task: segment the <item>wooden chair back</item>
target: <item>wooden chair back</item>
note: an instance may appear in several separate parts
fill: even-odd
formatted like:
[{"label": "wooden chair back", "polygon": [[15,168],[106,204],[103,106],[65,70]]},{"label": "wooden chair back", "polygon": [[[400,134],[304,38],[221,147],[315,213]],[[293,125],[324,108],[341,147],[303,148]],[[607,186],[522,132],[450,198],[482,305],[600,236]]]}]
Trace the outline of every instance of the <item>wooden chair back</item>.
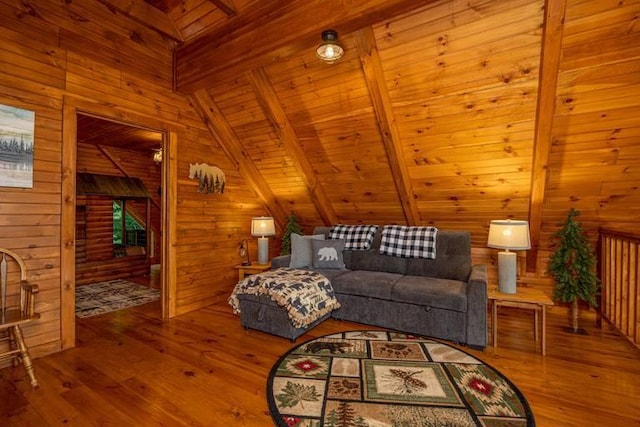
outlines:
[{"label": "wooden chair back", "polygon": [[0,324],[0,341],[8,343],[0,348],[0,360],[10,359],[15,366],[21,361],[33,387],[38,387],[38,383],[27,345],[26,345],[22,331],[21,326],[39,318],[39,314],[35,312],[35,296],[38,291],[38,286],[28,283],[26,265],[22,258],[14,252],[8,249],[0,248],[0,303],[1,307]]},{"label": "wooden chair back", "polygon": [[[0,327],[10,326],[11,323],[22,322],[40,317],[35,311],[35,296],[38,291],[37,285],[30,284],[27,280],[27,271],[26,264],[22,258],[16,253],[8,249],[0,248],[0,308],[1,310]],[[11,280],[11,276],[19,274],[19,280]],[[14,282],[17,286],[11,286]]]}]

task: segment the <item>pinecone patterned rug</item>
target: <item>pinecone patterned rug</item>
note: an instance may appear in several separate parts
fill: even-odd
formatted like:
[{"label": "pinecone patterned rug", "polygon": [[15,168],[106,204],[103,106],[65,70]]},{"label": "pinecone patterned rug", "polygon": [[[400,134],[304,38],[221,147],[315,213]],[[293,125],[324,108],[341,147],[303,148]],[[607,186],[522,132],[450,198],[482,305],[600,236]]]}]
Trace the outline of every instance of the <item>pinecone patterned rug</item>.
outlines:
[{"label": "pinecone patterned rug", "polygon": [[509,380],[496,370],[470,355],[447,344],[428,338],[391,331],[354,331],[325,336],[296,346],[283,356],[272,368],[267,385],[267,396],[272,417],[277,426],[321,427],[336,426],[370,427],[379,426],[535,426],[534,417],[524,396]]}]

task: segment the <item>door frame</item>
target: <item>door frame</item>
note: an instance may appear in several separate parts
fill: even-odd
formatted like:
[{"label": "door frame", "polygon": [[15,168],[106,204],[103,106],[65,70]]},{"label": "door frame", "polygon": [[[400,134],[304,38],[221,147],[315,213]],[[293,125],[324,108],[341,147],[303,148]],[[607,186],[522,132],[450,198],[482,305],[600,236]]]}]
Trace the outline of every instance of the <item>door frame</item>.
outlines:
[{"label": "door frame", "polygon": [[77,113],[83,113],[132,126],[149,129],[163,134],[163,155],[161,179],[162,198],[161,203],[161,269],[160,273],[162,316],[163,322],[175,315],[176,280],[177,276],[175,265],[175,239],[176,233],[174,216],[177,211],[177,152],[178,134],[165,123],[153,118],[123,112],[118,109],[67,96],[64,98],[62,132],[61,200],[60,301],[60,329],[61,349],[74,347],[76,339],[75,326],[75,235],[77,132]]}]

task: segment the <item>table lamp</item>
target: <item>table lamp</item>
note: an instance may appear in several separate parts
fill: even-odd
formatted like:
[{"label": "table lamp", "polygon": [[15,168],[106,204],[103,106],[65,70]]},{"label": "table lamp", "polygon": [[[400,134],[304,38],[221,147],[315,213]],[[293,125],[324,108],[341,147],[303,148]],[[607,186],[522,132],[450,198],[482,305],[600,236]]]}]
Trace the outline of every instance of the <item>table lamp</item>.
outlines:
[{"label": "table lamp", "polygon": [[267,264],[269,260],[269,244],[267,236],[271,236],[275,235],[275,229],[273,217],[253,217],[251,225],[251,232],[252,236],[258,236],[258,264]]},{"label": "table lamp", "polygon": [[500,292],[511,294],[516,294],[516,274],[517,254],[508,250],[525,250],[530,249],[530,239],[528,221],[510,220],[492,220],[490,224],[487,247],[502,249],[506,250],[498,253],[498,271],[499,275],[498,288]]}]

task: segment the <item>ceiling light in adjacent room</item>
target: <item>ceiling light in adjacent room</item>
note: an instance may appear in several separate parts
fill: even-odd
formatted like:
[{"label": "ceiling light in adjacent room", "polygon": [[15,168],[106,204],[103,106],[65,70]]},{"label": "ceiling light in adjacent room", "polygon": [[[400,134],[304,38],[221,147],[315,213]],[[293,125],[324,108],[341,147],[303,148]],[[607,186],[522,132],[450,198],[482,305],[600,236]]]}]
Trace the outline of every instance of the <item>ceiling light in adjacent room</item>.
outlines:
[{"label": "ceiling light in adjacent room", "polygon": [[157,163],[157,164],[161,163],[163,159],[163,155],[162,148],[160,148],[154,150],[153,159],[153,161]]},{"label": "ceiling light in adjacent room", "polygon": [[317,47],[316,52],[317,57],[321,60],[328,63],[334,63],[340,60],[344,54],[344,49],[338,42],[338,35],[336,31],[332,30],[326,30],[322,32],[322,38],[323,42]]}]

